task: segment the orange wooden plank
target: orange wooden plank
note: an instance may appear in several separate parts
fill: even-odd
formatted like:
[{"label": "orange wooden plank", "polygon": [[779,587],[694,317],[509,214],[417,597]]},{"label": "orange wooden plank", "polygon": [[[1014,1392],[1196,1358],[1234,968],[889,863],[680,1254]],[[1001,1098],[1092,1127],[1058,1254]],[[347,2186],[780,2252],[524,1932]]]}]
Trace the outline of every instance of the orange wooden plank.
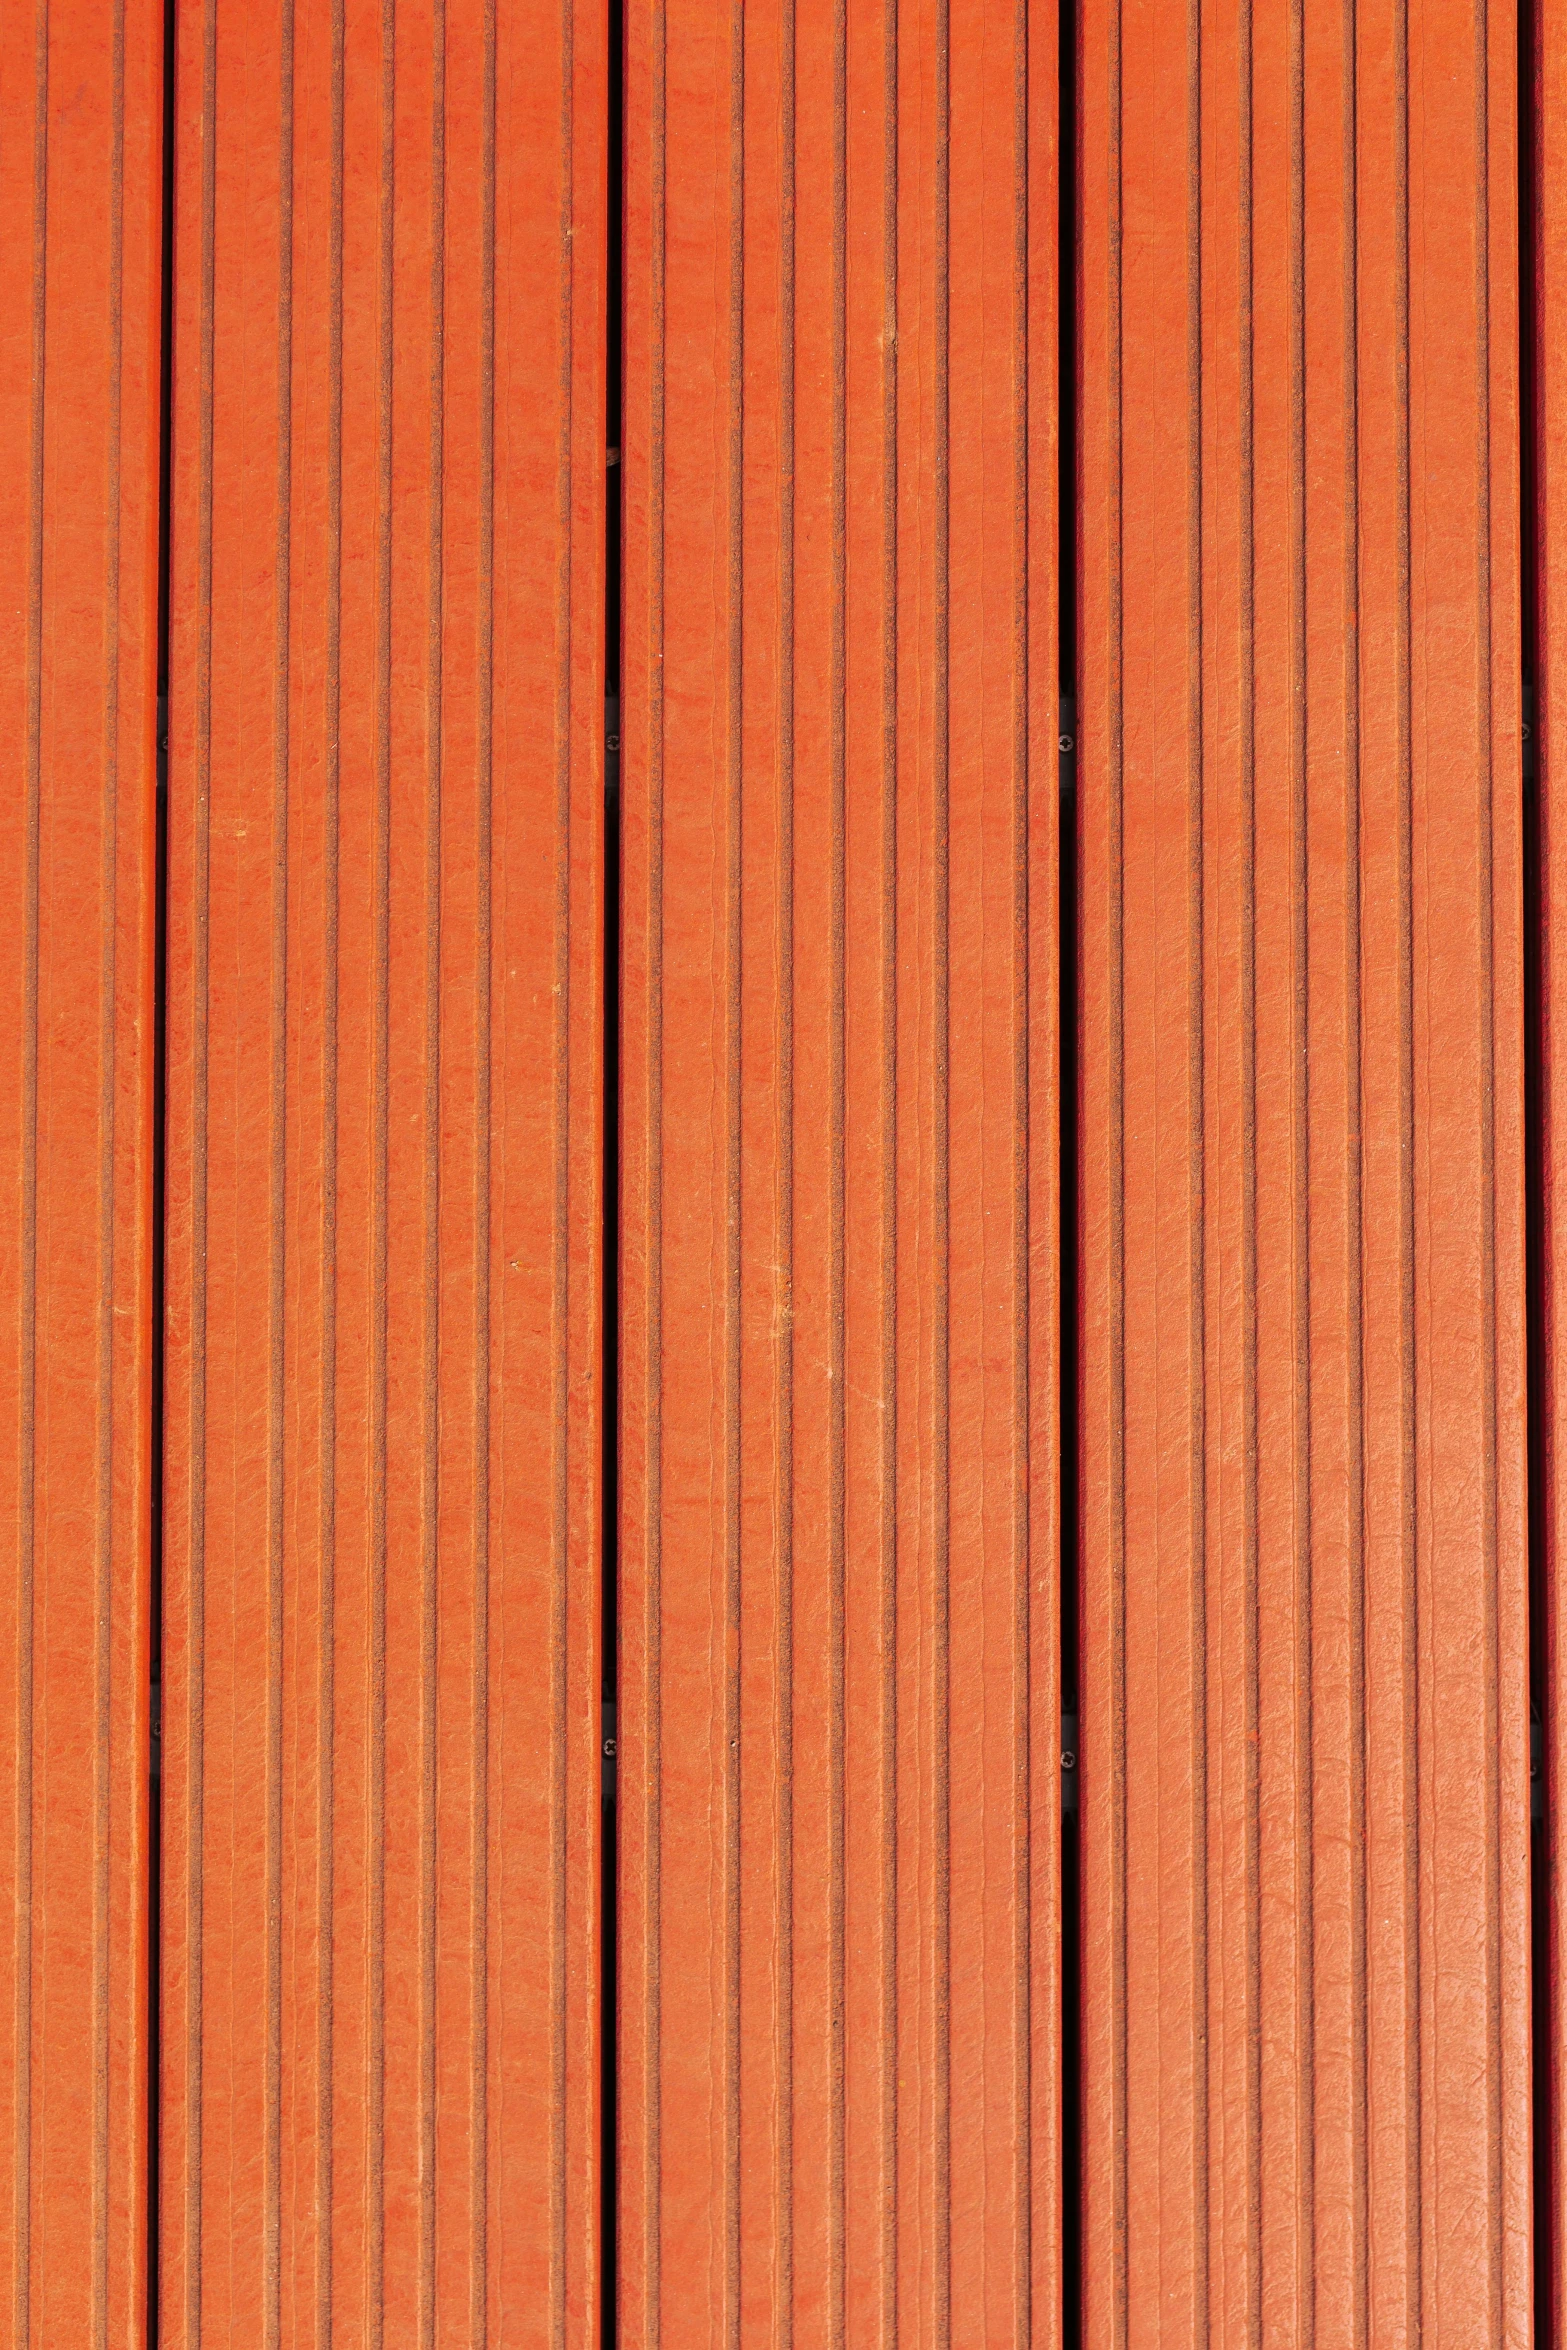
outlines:
[{"label": "orange wooden plank", "polygon": [[1436,0],[1293,12],[1087,0],[1081,25],[1085,2338],[1093,2347],[1265,2340],[1521,2344],[1530,2337],[1515,13]]},{"label": "orange wooden plank", "polygon": [[146,2309],[153,958],[163,9],[145,0],[63,0],[0,18],[0,536],[8,561],[0,635],[0,1137],[5,1213],[0,1222],[0,1500],[7,1562],[0,1605],[0,1913],[0,2147],[0,2328],[11,2343],[129,2345],[145,2339]]},{"label": "orange wooden plank", "polygon": [[186,0],[179,10],[173,695],[170,771],[168,1334],[162,2341],[196,2344],[588,2343],[598,2340],[605,20],[602,8],[540,0],[408,0],[397,9]]},{"label": "orange wooden plank", "polygon": [[623,836],[620,2218],[622,2340],[652,2346],[774,2341],[814,2344],[1046,2343],[1059,2339],[1060,2241],[1056,876],[1055,68],[1054,6],[983,4],[958,14],[868,0],[746,8],[636,0],[628,12],[626,594]]}]

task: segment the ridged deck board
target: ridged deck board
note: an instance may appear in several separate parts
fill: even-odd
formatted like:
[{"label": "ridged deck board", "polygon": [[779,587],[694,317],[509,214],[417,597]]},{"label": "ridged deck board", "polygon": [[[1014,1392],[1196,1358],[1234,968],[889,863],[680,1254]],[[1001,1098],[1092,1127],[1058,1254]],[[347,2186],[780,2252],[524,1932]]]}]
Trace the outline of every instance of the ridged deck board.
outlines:
[{"label": "ridged deck board", "polygon": [[1435,0],[1344,9],[1310,0],[1294,14],[1087,0],[1082,23],[1082,643],[1085,2338],[1092,2347],[1308,2341],[1520,2345],[1530,2337],[1515,14]]},{"label": "ridged deck board", "polygon": [[0,1515],[5,1537],[0,1618],[0,2334],[20,2350],[66,2342],[116,2349],[142,2342],[146,2325],[153,1096],[162,5],[104,0],[99,6],[11,7],[0,23],[0,539],[7,563],[0,636]]},{"label": "ridged deck board", "polygon": [[635,2345],[1045,2343],[1059,2339],[1057,751],[1055,9],[634,0],[628,11],[620,1584],[620,2338]]},{"label": "ridged deck board", "polygon": [[602,11],[540,0],[406,0],[393,10],[198,0],[180,9],[170,755],[162,2341],[174,2347],[482,2342],[586,2345],[598,2341],[605,29]]}]

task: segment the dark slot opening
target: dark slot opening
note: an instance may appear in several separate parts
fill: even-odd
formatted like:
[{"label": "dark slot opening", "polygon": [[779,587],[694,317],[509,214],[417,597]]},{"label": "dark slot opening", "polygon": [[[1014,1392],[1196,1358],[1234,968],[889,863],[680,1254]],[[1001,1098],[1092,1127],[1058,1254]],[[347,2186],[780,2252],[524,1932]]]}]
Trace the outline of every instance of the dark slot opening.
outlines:
[{"label": "dark slot opening", "polygon": [[617,1983],[616,1972],[617,1872],[616,1744],[618,1667],[618,1049],[619,891],[619,768],[618,695],[606,700],[605,951],[605,1127],[603,1281],[603,1460],[602,1464],[603,1758],[601,1933],[602,2063],[601,2095],[603,2340],[607,2347],[617,2340]]},{"label": "dark slot opening", "polygon": [[624,0],[610,0],[609,31],[606,369],[605,726],[603,1313],[602,1553],[603,1757],[601,1932],[602,2061],[601,2084],[601,2248],[603,2342],[609,2350],[618,2336],[617,2259],[617,1881],[616,1738],[618,1675],[618,1374],[619,1092],[621,496],[624,146]]},{"label": "dark slot opening", "polygon": [[163,38],[158,592],[155,881],[154,886],[153,1134],[151,1172],[152,1344],[151,1383],[149,1652],[150,1690],[148,1889],[147,2286],[147,2343],[155,2350],[159,2337],[160,2252],[161,1888],[162,1564],[165,1142],[166,1138],[167,888],[167,810],[170,575],[176,1],[165,0]]},{"label": "dark slot opening", "polygon": [[1058,72],[1059,132],[1059,656],[1061,688],[1059,842],[1060,1190],[1060,1433],[1061,1450],[1060,1621],[1062,1708],[1062,2239],[1063,2345],[1075,2350],[1082,2337],[1080,1950],[1080,1854],[1077,1768],[1079,1704],[1078,1294],[1077,837],[1076,755],[1078,658],[1078,171],[1076,105],[1078,61],[1078,8],[1069,0],[1061,9]]},{"label": "dark slot opening", "polygon": [[[608,59],[608,184],[607,195],[605,640],[605,693],[609,701],[618,700],[620,685],[621,593],[621,475],[623,328],[624,85],[624,0],[609,0]],[[606,761],[606,788],[612,808],[618,783],[618,761]],[[606,899],[606,926],[618,926],[618,901]]]},{"label": "dark slot opening", "polygon": [[1076,132],[1077,10],[1074,0],[1062,0],[1057,68],[1059,120],[1058,171],[1058,255],[1059,675],[1063,696],[1075,692],[1078,656],[1077,479],[1077,264],[1078,166]]},{"label": "dark slot opening", "polygon": [[618,1668],[618,1154],[615,1110],[618,1098],[618,908],[619,882],[618,697],[607,700],[606,788],[605,1087],[603,1412],[603,1767],[601,1928],[602,2076],[601,2084],[603,2340],[607,2350],[617,2340],[617,1979],[616,1975],[617,1869],[616,1744]]},{"label": "dark slot opening", "polygon": [[1077,1240],[1076,703],[1064,692],[1061,703],[1060,873],[1059,886],[1061,1049],[1061,1490],[1060,1569],[1062,1721],[1062,2072],[1063,2194],[1062,2239],[1063,2345],[1074,2350],[1081,2340],[1080,1854],[1078,1792],[1079,1718]]},{"label": "dark slot opening", "polygon": [[1534,2339],[1540,2350],[1550,2350],[1554,2340],[1552,2296],[1553,2134],[1550,1993],[1549,1823],[1544,1805],[1543,1728],[1546,1717],[1546,1408],[1544,1201],[1544,1119],[1541,939],[1541,820],[1535,686],[1539,673],[1535,232],[1535,91],[1537,23],[1533,0],[1521,0],[1519,12],[1519,258],[1521,531],[1521,635],[1524,717],[1523,790],[1524,901],[1527,1442],[1529,1529],[1530,1709]]}]

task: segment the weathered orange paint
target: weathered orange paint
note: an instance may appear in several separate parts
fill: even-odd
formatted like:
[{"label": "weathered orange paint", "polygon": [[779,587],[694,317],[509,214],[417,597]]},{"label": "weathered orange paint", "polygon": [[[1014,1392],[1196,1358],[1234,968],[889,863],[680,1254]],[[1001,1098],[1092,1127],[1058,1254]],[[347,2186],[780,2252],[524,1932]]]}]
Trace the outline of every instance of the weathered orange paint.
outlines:
[{"label": "weathered orange paint", "polygon": [[817,2344],[1046,2344],[1060,2339],[1055,15],[1053,5],[631,5],[628,11],[620,1529],[620,2339],[640,2350],[780,2339]]},{"label": "weathered orange paint", "polygon": [[129,2346],[145,2339],[147,2154],[154,923],[162,7],[147,0],[61,0],[0,16],[0,509],[0,1047],[0,1688],[0,2334],[20,2349],[69,2342]]},{"label": "weathered orange paint", "polygon": [[1531,2339],[1515,14],[1426,0],[1290,12],[1085,0],[1081,33],[1085,2338],[1094,2350],[1259,2341],[1520,2345]]},{"label": "weathered orange paint", "polygon": [[161,2341],[212,2346],[598,2341],[605,21],[603,9],[540,0],[418,0],[391,9],[186,0],[179,11],[170,785]]}]

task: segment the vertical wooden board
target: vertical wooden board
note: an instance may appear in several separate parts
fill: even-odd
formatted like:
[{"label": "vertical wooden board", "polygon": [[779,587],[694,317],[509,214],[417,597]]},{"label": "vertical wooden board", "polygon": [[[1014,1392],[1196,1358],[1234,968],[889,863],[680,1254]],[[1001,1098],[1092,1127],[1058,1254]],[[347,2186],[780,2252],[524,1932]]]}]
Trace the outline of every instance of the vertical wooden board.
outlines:
[{"label": "vertical wooden board", "polygon": [[600,1603],[606,23],[603,9],[541,0],[405,0],[397,9],[183,0],[179,10],[171,733],[162,2340],[197,2344],[589,2344],[600,2339],[599,2163]]},{"label": "vertical wooden board", "polygon": [[1521,2344],[1530,2338],[1515,14],[1421,0],[1344,13],[1086,0],[1081,22],[1083,1729],[1086,2338],[1094,2346],[1325,2339]]},{"label": "vertical wooden board", "polygon": [[621,2339],[670,2344],[1046,2343],[1059,2339],[1058,1057],[1056,1028],[1056,29],[1054,6],[635,0],[628,10],[619,1999]]},{"label": "vertical wooden board", "polygon": [[162,137],[162,9],[143,0],[56,0],[54,7],[11,8],[0,21],[0,517],[8,570],[0,628],[0,1115],[0,1513],[7,1533],[0,1634],[5,1719],[0,1741],[0,2102],[0,2330],[14,2343],[139,2344],[146,2333],[153,1048]]}]

